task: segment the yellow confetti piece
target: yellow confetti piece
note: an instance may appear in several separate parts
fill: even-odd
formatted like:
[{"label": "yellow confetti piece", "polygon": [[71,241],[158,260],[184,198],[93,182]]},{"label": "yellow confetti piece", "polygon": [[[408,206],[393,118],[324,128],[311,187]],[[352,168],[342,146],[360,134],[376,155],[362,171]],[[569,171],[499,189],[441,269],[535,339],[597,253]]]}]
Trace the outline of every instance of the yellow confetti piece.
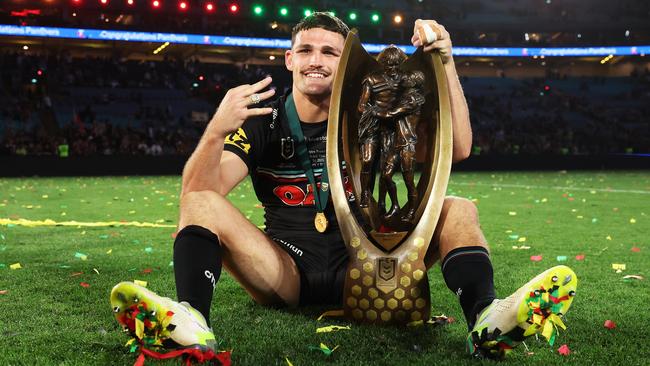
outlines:
[{"label": "yellow confetti piece", "polygon": [[342,330],[349,330],[351,329],[350,326],[341,326],[331,325],[333,326],[329,326],[317,328],[316,333],[325,333],[337,331]]},{"label": "yellow confetti piece", "polygon": [[10,265],[10,269],[14,270],[23,268],[20,263],[15,263]]},{"label": "yellow confetti piece", "polygon": [[144,334],[144,322],[141,320],[137,318],[135,320],[135,330],[136,336],[138,339],[142,339]]},{"label": "yellow confetti piece", "polygon": [[95,268],[93,268],[93,271],[97,274],[99,275],[101,273]]},{"label": "yellow confetti piece", "polygon": [[518,213],[514,211],[510,211],[509,214],[511,216],[516,216],[517,214]]},{"label": "yellow confetti piece", "polygon": [[543,198],[541,201],[541,202],[546,203],[548,201],[547,198]]},{"label": "yellow confetti piece", "polygon": [[19,219],[15,220],[11,219],[0,219],[0,225],[16,225],[29,227],[52,226],[66,226],[89,227],[125,226],[144,227],[167,228],[175,228],[177,225],[159,224],[144,222],[133,221],[127,222],[116,221],[102,222],[85,222],[71,221],[57,222],[51,219],[41,220],[35,220]]},{"label": "yellow confetti piece", "polygon": [[636,223],[636,219],[634,218],[632,218],[628,221],[632,224],[635,224]]},{"label": "yellow confetti piece", "polygon": [[112,254],[112,249],[110,249],[105,253],[109,255]]},{"label": "yellow confetti piece", "polygon": [[612,269],[619,271],[627,270],[626,269],[626,264],[613,263],[612,265]]},{"label": "yellow confetti piece", "polygon": [[317,321],[321,321],[324,317],[340,317],[344,316],[344,310],[340,309],[341,310],[331,310],[323,312],[317,319]]},{"label": "yellow confetti piece", "polygon": [[520,237],[518,240],[518,242],[525,242],[527,240],[526,237]]},{"label": "yellow confetti piece", "polygon": [[50,196],[46,195],[42,195],[43,200],[44,199],[46,199]]},{"label": "yellow confetti piece", "polygon": [[138,285],[143,287],[147,287],[148,283],[145,281],[138,280],[134,280],[134,283]]},{"label": "yellow confetti piece", "polygon": [[288,366],[294,366],[288,358],[289,357],[285,357],[285,359],[287,363]]},{"label": "yellow confetti piece", "polygon": [[408,323],[407,322],[407,327],[417,327],[425,325],[423,320],[418,320],[416,321],[412,321]]},{"label": "yellow confetti piece", "polygon": [[612,238],[609,234],[606,238],[606,240],[612,240]]},{"label": "yellow confetti piece", "polygon": [[566,326],[558,315],[554,314],[551,314],[548,320],[552,321],[556,326],[558,326],[564,330],[566,330]]},{"label": "yellow confetti piece", "polygon": [[553,323],[549,321],[546,321],[543,328],[542,335],[549,341],[554,331]]},{"label": "yellow confetti piece", "polygon": [[576,215],[577,219],[583,219],[583,216],[582,215],[578,215],[577,217]]}]

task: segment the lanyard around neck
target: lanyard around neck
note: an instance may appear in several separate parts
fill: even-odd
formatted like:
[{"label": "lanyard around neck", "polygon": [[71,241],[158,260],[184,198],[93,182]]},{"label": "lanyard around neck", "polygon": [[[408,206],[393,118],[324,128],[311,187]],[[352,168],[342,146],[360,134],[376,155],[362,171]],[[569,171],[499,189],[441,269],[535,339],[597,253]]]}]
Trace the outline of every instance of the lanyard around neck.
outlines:
[{"label": "lanyard around neck", "polygon": [[329,197],[329,183],[328,179],[327,166],[324,165],[321,177],[321,184],[319,189],[317,186],[312,165],[304,135],[300,123],[295,104],[291,93],[286,97],[285,105],[285,109],[292,137],[296,143],[297,155],[308,179],[312,187],[312,192],[314,192],[314,197],[317,210],[322,213],[326,207]]}]

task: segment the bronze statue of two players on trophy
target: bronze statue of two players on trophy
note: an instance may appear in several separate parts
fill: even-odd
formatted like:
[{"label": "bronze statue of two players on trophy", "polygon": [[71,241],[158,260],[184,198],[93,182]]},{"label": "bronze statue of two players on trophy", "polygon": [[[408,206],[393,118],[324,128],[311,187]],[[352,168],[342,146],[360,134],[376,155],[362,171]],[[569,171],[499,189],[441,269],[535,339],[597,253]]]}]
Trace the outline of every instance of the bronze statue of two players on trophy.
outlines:
[{"label": "bronze statue of two players on trophy", "polygon": [[[343,298],[345,316],[359,322],[381,324],[400,324],[429,319],[431,310],[428,278],[424,258],[433,236],[443,203],[451,168],[452,150],[452,132],[449,94],[442,62],[438,53],[424,53],[421,48],[409,57],[398,47],[388,46],[375,59],[367,53],[354,30],[347,37],[334,83],[329,115],[327,146],[327,161],[332,199],[341,231],[350,255]],[[356,198],[355,202],[348,202],[344,189],[340,162],[345,160]],[[399,169],[403,178],[407,199],[400,205],[397,186],[392,178]],[[415,177],[416,151],[424,156],[419,179]]]}]

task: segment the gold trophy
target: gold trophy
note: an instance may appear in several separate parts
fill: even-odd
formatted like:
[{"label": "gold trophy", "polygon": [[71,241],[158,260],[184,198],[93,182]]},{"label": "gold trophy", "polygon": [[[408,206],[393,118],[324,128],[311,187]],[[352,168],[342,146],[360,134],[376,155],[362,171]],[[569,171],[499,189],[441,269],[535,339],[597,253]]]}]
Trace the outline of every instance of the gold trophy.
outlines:
[{"label": "gold trophy", "polygon": [[[338,222],[350,256],[346,276],[343,301],[345,316],[359,322],[381,324],[400,324],[429,319],[431,311],[429,285],[424,259],[433,236],[444,200],[452,162],[452,135],[450,102],[445,74],[440,56],[436,53],[424,53],[421,48],[408,58],[395,46],[387,47],[375,60],[363,47],[354,29],[348,35],[334,82],[329,115],[326,153],[332,199]],[[403,205],[399,205],[395,183],[391,180],[399,167],[407,189],[408,201]],[[426,155],[417,185],[413,175],[415,164],[415,149],[418,141]],[[347,173],[352,182],[356,200],[349,203],[344,188],[341,161],[345,161]],[[375,183],[378,179],[378,199],[373,194]],[[390,199],[390,205],[386,206],[386,193]]]}]

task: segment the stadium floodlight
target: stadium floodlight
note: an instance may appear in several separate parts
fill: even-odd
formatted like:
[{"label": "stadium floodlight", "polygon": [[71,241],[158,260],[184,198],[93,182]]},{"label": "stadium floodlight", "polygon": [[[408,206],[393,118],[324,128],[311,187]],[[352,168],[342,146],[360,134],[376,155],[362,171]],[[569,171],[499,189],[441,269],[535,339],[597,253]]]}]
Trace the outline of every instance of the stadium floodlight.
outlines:
[{"label": "stadium floodlight", "polygon": [[153,2],[152,0],[152,7],[155,8],[160,8],[161,4],[162,3],[158,0],[154,0]]},{"label": "stadium floodlight", "polygon": [[180,1],[178,5],[179,9],[182,11],[183,11],[187,10],[189,6],[187,1]]},{"label": "stadium floodlight", "polygon": [[205,10],[208,12],[213,12],[215,10],[215,6],[214,3],[210,2],[207,2],[205,5]]},{"label": "stadium floodlight", "polygon": [[135,4],[135,0],[127,0],[127,5],[131,6]]},{"label": "stadium floodlight", "polygon": [[289,12],[288,8],[284,6],[279,9],[279,14],[284,17],[288,16]]},{"label": "stadium floodlight", "polygon": [[308,17],[313,14],[313,11],[311,9],[307,8],[305,9],[304,9],[303,13],[305,17]]},{"label": "stadium floodlight", "polygon": [[403,20],[403,18],[400,14],[396,14],[393,19],[393,22],[396,24],[401,24]]},{"label": "stadium floodlight", "polygon": [[72,3],[75,5],[81,5],[82,1],[83,0],[72,0]]},{"label": "stadium floodlight", "polygon": [[239,10],[239,6],[236,4],[231,4],[229,7],[231,13],[237,13]]},{"label": "stadium floodlight", "polygon": [[264,11],[264,10],[263,6],[256,4],[252,7],[254,15],[259,16],[263,15]]},{"label": "stadium floodlight", "polygon": [[100,0],[100,3],[103,5],[108,5],[108,2],[110,1],[106,0]]},{"label": "stadium floodlight", "polygon": [[348,16],[348,18],[352,21],[353,21],[357,20],[357,16],[358,17],[356,12],[350,12]]},{"label": "stadium floodlight", "polygon": [[371,16],[371,21],[374,23],[378,23],[380,21],[380,17],[379,13],[372,13]]}]

